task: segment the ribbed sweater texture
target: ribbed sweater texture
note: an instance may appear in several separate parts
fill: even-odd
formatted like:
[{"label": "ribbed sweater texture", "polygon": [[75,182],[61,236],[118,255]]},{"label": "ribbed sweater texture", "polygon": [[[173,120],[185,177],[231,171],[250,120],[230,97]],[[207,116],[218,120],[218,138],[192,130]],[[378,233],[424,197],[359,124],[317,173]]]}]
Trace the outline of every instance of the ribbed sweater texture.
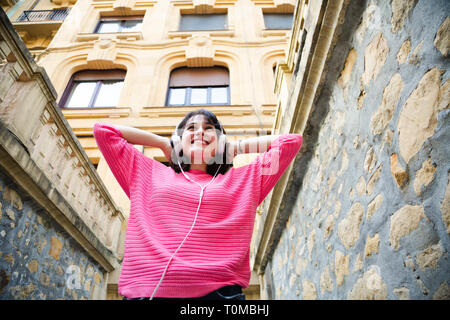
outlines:
[{"label": "ribbed sweater texture", "polygon": [[[284,134],[275,139],[267,151],[257,156],[250,164],[237,168],[232,168],[225,174],[219,174],[205,189],[195,225],[190,234],[171,262],[155,297],[189,298],[203,296],[223,286],[237,284],[247,289],[250,279],[249,250],[257,207],[269,193],[300,149],[302,142],[302,136],[297,134]],[[144,155],[124,139],[119,129],[111,125],[96,122],[94,129],[94,136],[101,152],[118,182],[130,200],[130,212],[127,226],[123,261],[118,286],[119,294],[128,298],[151,297],[169,260],[192,226],[199,202],[200,187],[172,169]],[[212,179],[211,175],[199,170],[190,170],[185,173],[192,179],[204,186]]]}]

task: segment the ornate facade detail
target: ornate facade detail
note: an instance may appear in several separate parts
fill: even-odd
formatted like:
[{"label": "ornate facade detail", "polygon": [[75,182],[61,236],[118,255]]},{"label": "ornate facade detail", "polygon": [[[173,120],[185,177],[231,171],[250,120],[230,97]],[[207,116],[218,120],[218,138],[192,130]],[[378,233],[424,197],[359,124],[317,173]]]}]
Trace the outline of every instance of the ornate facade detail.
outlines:
[{"label": "ornate facade detail", "polygon": [[51,2],[57,5],[64,6],[69,6],[73,5],[78,1],[76,0],[51,0]]},{"label": "ornate facade detail", "polygon": [[202,35],[196,35],[189,40],[189,44],[186,49],[186,53],[187,65],[190,67],[208,67],[213,66],[213,63],[215,51],[212,45],[212,41],[209,37]]},{"label": "ornate facade detail", "polygon": [[116,0],[113,5],[114,12],[115,11],[117,11],[119,15],[127,15],[127,13],[131,11],[135,4],[136,0]]},{"label": "ornate facade detail", "polygon": [[91,67],[97,69],[106,69],[110,67],[114,62],[116,58],[117,54],[116,41],[109,39],[99,39],[94,42],[94,47],[89,53],[87,57],[87,64]]}]

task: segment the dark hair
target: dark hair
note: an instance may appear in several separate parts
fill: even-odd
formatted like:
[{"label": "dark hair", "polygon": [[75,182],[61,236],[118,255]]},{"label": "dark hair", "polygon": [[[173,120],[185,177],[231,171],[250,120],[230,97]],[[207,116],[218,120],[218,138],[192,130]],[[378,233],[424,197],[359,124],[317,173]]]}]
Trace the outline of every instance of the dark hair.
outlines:
[{"label": "dark hair", "polygon": [[[207,122],[215,127],[216,131],[219,135],[226,134],[226,132],[214,113],[211,112],[204,109],[199,109],[201,110],[192,111],[186,114],[184,118],[178,125],[176,129],[174,134],[178,135],[181,139],[183,132],[188,120],[193,117],[197,115],[203,115],[206,119]],[[216,161],[212,163],[207,165],[206,172],[212,176],[214,176],[217,172],[221,174],[225,174],[233,165],[232,163],[227,163],[226,158],[228,145],[226,143],[223,154],[217,154],[215,157]],[[187,160],[185,156],[184,158],[182,149],[178,155],[174,155],[174,149],[172,152],[172,158],[176,157],[181,158],[180,166],[182,167],[183,171],[188,171],[190,167],[189,161],[182,161]],[[181,172],[180,168],[177,163],[170,161],[169,164],[172,169],[177,173]],[[171,138],[171,144],[173,149],[173,142]],[[218,136],[218,141],[220,140],[220,136]],[[218,158],[221,161],[217,161]]]}]

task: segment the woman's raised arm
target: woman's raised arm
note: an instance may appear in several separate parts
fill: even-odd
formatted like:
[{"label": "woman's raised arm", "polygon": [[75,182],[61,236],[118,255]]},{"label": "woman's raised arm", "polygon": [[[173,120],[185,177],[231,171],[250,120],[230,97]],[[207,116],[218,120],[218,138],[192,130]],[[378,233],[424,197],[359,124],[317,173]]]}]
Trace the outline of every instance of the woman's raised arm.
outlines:
[{"label": "woman's raised arm", "polygon": [[262,153],[267,151],[271,145],[273,141],[279,137],[279,135],[265,135],[267,136],[262,136],[235,141],[230,143],[231,147],[234,152],[234,155],[240,154],[255,153]]},{"label": "woman's raised arm", "polygon": [[129,143],[134,144],[163,148],[168,144],[170,145],[169,139],[165,137],[160,136],[144,130],[139,129],[132,127],[120,125],[113,125],[121,131],[123,138],[127,140]]},{"label": "woman's raised arm", "polygon": [[169,139],[150,132],[132,127],[119,125],[114,125],[122,134],[123,138],[132,144],[135,144],[160,148],[165,155],[168,161],[171,161],[171,150],[172,150]]}]

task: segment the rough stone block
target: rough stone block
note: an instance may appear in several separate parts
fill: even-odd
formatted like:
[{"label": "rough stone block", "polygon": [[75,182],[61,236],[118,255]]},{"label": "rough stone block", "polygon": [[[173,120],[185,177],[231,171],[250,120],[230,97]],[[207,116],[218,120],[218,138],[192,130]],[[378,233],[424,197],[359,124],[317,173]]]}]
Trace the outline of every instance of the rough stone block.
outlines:
[{"label": "rough stone block", "polygon": [[364,65],[365,65],[364,72],[362,75],[361,80],[363,86],[366,87],[370,84],[371,81],[376,79],[386,61],[387,56],[389,49],[386,39],[380,31],[374,38],[368,46],[366,47]]},{"label": "rough stone block", "polygon": [[390,158],[390,163],[391,173],[396,183],[399,188],[403,188],[405,187],[409,180],[409,176],[405,169],[403,168],[399,162],[398,155],[396,154],[392,154]]},{"label": "rough stone block", "polygon": [[383,300],[387,299],[387,287],[379,273],[379,267],[373,266],[366,271],[362,277],[358,279],[352,289],[348,295],[348,299],[353,300]]},{"label": "rough stone block", "polygon": [[53,257],[54,259],[59,260],[60,255],[63,245],[61,241],[56,237],[52,236],[50,240],[50,246],[49,255]]},{"label": "rough stone block", "polygon": [[313,282],[306,280],[302,282],[303,295],[303,299],[308,300],[316,300],[317,296],[317,294],[315,286]]},{"label": "rough stone block", "polygon": [[450,18],[446,16],[446,18],[439,28],[436,34],[434,42],[434,46],[441,52],[444,57],[448,57],[450,50]]},{"label": "rough stone block", "polygon": [[349,275],[349,261],[350,257],[349,255],[345,255],[341,252],[338,250],[336,250],[335,255],[335,270],[337,286],[339,286],[343,284],[345,275]]},{"label": "rough stone block", "polygon": [[350,209],[345,218],[341,220],[341,221],[338,225],[338,233],[339,237],[344,245],[348,249],[354,246],[360,235],[360,227],[364,213],[364,208],[361,203],[357,202]]},{"label": "rough stone block", "polygon": [[391,120],[395,111],[398,102],[402,91],[404,87],[404,84],[400,75],[401,74],[396,73],[391,79],[388,85],[384,90],[383,95],[382,102],[380,106],[376,112],[372,116],[370,125],[371,129],[373,135],[377,135],[383,133],[388,124]]},{"label": "rough stone block", "polygon": [[419,151],[425,140],[433,135],[437,124],[437,117],[439,102],[439,98],[441,83],[441,71],[434,67],[424,75],[415,89],[408,98],[400,113],[398,124],[399,138],[399,146],[400,154],[407,164],[415,154]]},{"label": "rough stone block", "polygon": [[420,206],[405,205],[391,216],[390,223],[390,239],[391,247],[392,245],[396,251],[399,247],[399,243],[400,239],[410,234],[414,230],[418,227],[420,220],[425,217],[424,208]]},{"label": "rough stone block", "polygon": [[416,172],[416,176],[414,182],[414,189],[417,196],[421,194],[422,190],[420,189],[424,186],[427,186],[433,181],[435,176],[436,168],[433,164],[432,160],[428,158],[422,165],[421,169],[420,169]]},{"label": "rough stone block", "polygon": [[450,178],[449,178],[442,203],[440,208],[442,216],[442,219],[446,227],[447,233],[450,234]]},{"label": "rough stone block", "polygon": [[391,17],[392,31],[393,33],[397,33],[399,30],[403,28],[406,19],[409,15],[410,13],[417,3],[418,0],[392,0],[391,4],[392,10],[392,19]]},{"label": "rough stone block", "polygon": [[378,232],[374,237],[370,237],[370,236],[367,237],[366,244],[364,252],[364,256],[367,257],[371,256],[374,253],[378,253],[378,248],[380,240]]}]

